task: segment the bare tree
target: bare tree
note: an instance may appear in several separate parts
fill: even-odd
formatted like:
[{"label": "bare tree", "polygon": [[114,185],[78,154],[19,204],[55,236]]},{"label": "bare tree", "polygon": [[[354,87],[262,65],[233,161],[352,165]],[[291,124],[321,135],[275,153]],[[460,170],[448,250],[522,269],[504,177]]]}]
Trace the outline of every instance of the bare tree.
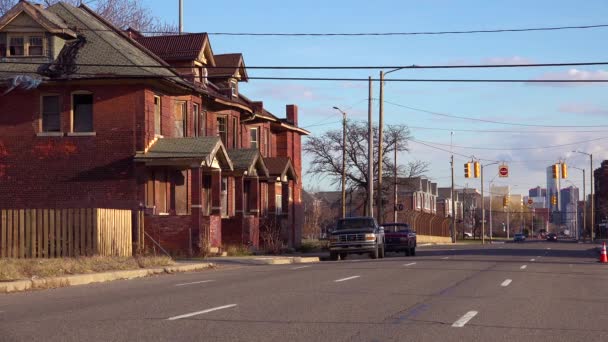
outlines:
[{"label": "bare tree", "polygon": [[[94,9],[98,14],[118,27],[124,29],[129,27],[144,32],[162,32],[164,33],[177,32],[177,26],[163,22],[158,18],[153,16],[149,8],[145,7],[140,0],[97,0]],[[0,0],[0,15],[2,15],[12,8],[19,0]],[[81,0],[44,0],[43,2],[46,6],[50,6],[62,1],[71,5],[78,6],[84,2]]]},{"label": "bare tree", "polygon": [[[309,137],[305,143],[303,149],[312,159],[309,170],[310,173],[320,178],[327,178],[334,184],[338,184],[341,179],[343,167],[341,162],[343,146],[341,129],[328,131],[321,135]],[[346,154],[346,173],[347,187],[350,189],[365,190],[369,181],[368,176],[368,125],[364,122],[349,122],[346,127],[347,135],[345,150]],[[385,172],[384,177],[391,177],[395,166],[391,157],[396,148],[397,152],[409,151],[408,142],[411,138],[409,129],[404,125],[388,125],[385,129],[385,138],[383,142],[384,155],[383,164]],[[399,175],[418,176],[427,171],[428,163],[416,161],[405,165],[397,166]],[[373,138],[374,160],[372,182],[377,183],[378,145],[378,128],[373,126]],[[365,192],[365,203],[369,200],[367,192]],[[388,187],[383,190],[388,191]]]}]

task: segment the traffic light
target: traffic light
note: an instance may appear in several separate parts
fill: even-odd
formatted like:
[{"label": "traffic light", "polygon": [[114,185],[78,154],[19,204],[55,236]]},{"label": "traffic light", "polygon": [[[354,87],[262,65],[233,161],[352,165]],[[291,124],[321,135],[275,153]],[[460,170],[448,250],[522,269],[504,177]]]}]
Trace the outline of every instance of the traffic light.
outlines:
[{"label": "traffic light", "polygon": [[503,207],[508,207],[509,203],[509,196],[504,196],[503,199]]},{"label": "traffic light", "polygon": [[551,198],[551,204],[553,205],[557,205],[557,197],[556,195],[552,195]]},{"label": "traffic light", "polygon": [[556,164],[552,165],[552,178],[555,179],[559,178],[559,164]]},{"label": "traffic light", "polygon": [[471,163],[465,163],[464,166],[464,174],[465,178],[471,178]]},{"label": "traffic light", "polygon": [[561,177],[562,179],[566,179],[568,176],[568,171],[567,164],[565,163],[561,163]]},{"label": "traffic light", "polygon": [[479,162],[475,162],[474,165],[474,178],[479,178],[481,173],[481,164]]}]

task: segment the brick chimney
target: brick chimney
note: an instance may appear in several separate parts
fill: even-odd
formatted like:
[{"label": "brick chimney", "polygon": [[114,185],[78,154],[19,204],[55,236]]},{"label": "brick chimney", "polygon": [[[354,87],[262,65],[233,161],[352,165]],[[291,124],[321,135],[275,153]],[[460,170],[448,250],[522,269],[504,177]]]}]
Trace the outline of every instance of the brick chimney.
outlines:
[{"label": "brick chimney", "polygon": [[262,112],[264,107],[262,101],[253,101],[251,105],[253,108],[255,112]]},{"label": "brick chimney", "polygon": [[286,105],[286,111],[287,121],[296,126],[298,126],[298,109],[297,105],[291,104],[290,105]]}]

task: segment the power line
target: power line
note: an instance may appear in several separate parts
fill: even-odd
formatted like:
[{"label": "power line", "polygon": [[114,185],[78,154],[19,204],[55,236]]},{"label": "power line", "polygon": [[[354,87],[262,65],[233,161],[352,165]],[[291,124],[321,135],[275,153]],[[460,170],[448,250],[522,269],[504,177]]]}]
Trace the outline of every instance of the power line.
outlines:
[{"label": "power line", "polygon": [[511,122],[506,122],[484,119],[474,118],[465,116],[443,113],[422,109],[399,104],[385,100],[385,103],[419,112],[421,112],[433,115],[452,118],[489,123],[514,126],[535,127],[558,128],[585,128],[604,127],[608,127],[608,125],[558,125],[536,124],[517,123]]},{"label": "power line", "polygon": [[[597,62],[574,62],[552,63],[534,63],[512,64],[474,64],[452,65],[417,65],[417,64],[397,66],[386,65],[374,66],[246,66],[247,69],[284,70],[371,70],[394,69],[445,69],[498,68],[530,68],[553,67],[593,66],[608,65],[607,61],[601,61]],[[66,63],[53,63],[53,65],[91,67],[106,67],[129,68],[134,67],[133,65],[117,64],[81,63],[74,64]],[[30,65],[40,65],[41,63],[37,62],[19,61],[4,61],[3,64]],[[137,65],[137,67],[154,68],[181,68],[177,67],[154,64],[156,65]],[[238,67],[234,65],[224,66],[219,65],[213,66],[208,65],[204,68],[211,69],[228,69]]]},{"label": "power line", "polygon": [[527,131],[513,130],[502,130],[480,129],[462,129],[440,128],[433,127],[413,126],[408,126],[408,128],[413,129],[427,130],[463,132],[486,133],[506,133],[511,134],[515,133],[524,134],[545,134],[568,133],[604,133],[608,132],[608,130],[555,130],[551,131],[547,130],[535,131],[525,130]]},{"label": "power line", "polygon": [[[454,35],[494,33],[549,31],[574,30],[583,30],[601,28],[607,28],[608,24],[596,24],[594,25],[556,26],[542,27],[520,28],[489,29],[485,30],[462,30],[440,31],[424,31],[402,32],[360,32],[354,33],[336,32],[314,33],[304,33],[258,32],[205,32],[209,35],[224,36],[246,36],[269,37],[345,37],[378,36],[408,36],[439,35]],[[96,29],[70,28],[76,31],[111,32],[115,32],[119,29]],[[143,34],[162,34],[177,35],[177,32],[169,31],[138,31]],[[40,28],[27,25],[12,25],[21,28]],[[192,34],[198,32],[185,32],[182,34]]]},{"label": "power line", "polygon": [[[540,80],[518,79],[384,79],[384,82],[408,82],[451,83],[608,83],[608,79],[596,80],[576,80],[560,79]],[[341,81],[364,82],[368,82],[370,78],[339,78],[317,77],[248,77],[249,80],[263,80],[286,81]],[[94,76],[110,78],[135,78],[152,79],[157,78],[161,79],[172,78],[182,78],[182,76],[174,75],[161,76],[159,75],[139,75],[135,74],[129,75],[117,75],[93,73],[77,72],[69,75],[74,76],[82,75],[85,76]],[[8,71],[0,70],[0,73],[17,74],[21,73],[30,74],[34,74],[37,72],[30,70],[16,70]],[[566,127],[599,127],[597,126],[563,126]],[[213,79],[218,77],[210,76],[206,77],[202,76],[201,78]],[[377,77],[370,80],[375,82],[380,81]],[[563,127],[561,126],[550,126],[540,125],[544,127]]]},{"label": "power line", "polygon": [[528,150],[533,150],[550,149],[563,147],[576,145],[586,143],[602,140],[608,139],[608,137],[602,137],[598,138],[570,143],[564,144],[544,146],[534,147],[515,147],[509,148],[487,147],[463,146],[453,145],[433,142],[425,141],[421,141],[428,144],[432,144],[442,146],[450,146],[454,148],[470,149],[475,150],[486,150],[505,151]]}]

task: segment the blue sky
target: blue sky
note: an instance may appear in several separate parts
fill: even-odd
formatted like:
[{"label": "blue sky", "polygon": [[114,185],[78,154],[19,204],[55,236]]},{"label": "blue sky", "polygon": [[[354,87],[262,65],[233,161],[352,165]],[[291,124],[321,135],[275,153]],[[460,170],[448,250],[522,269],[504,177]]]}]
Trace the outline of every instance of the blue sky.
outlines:
[{"label": "blue sky", "polygon": [[[608,1],[457,1],[439,0],[417,1],[203,1],[185,0],[185,32],[412,32],[607,24]],[[214,53],[242,52],[248,66],[339,65],[401,65],[574,62],[607,60],[606,36],[608,28],[539,32],[428,36],[366,37],[234,37],[211,35]],[[432,111],[500,121],[560,125],[608,125],[608,103],[605,85],[566,85],[427,83],[386,83],[385,101]],[[363,120],[367,118],[366,83],[303,81],[296,82],[252,80],[240,88],[251,99],[263,100],[266,107],[278,116],[284,116],[284,104],[294,103],[300,106],[300,124],[315,134],[339,127],[340,116],[331,107],[338,106],[346,110],[352,119]],[[519,133],[454,132],[454,145],[469,147],[512,148],[545,146],[608,137],[608,127],[566,129],[563,133],[541,134],[536,131],[557,129],[529,128],[444,118],[402,108],[386,103],[386,123],[404,123],[411,126],[460,130],[465,129],[513,130]],[[524,192],[536,185],[546,186],[546,166],[561,158],[578,167],[589,167],[586,157],[569,153],[576,148],[595,153],[597,161],[608,158],[606,139],[567,147],[540,150],[502,151],[454,148],[455,152],[484,158],[511,161],[511,176],[507,182],[515,187],[513,192]],[[391,78],[573,78],[577,79],[608,78],[608,66],[574,68],[451,70],[405,70],[390,74]],[[411,142],[411,152],[399,157],[405,161],[419,159],[432,163],[429,175],[442,186],[449,186],[449,154]],[[363,70],[333,71],[251,70],[248,76],[343,77],[377,77],[378,71]],[[173,23],[177,22],[177,1],[144,0],[156,16]],[[450,144],[450,131],[411,129],[415,139],[442,144]],[[479,180],[462,178],[462,157],[456,157],[456,184],[479,188]],[[571,169],[571,181],[582,187],[580,172]],[[374,96],[378,95],[378,84],[374,84]],[[488,179],[497,170],[489,169]],[[373,112],[377,121],[377,102]],[[571,132],[597,130],[602,132]]]}]

